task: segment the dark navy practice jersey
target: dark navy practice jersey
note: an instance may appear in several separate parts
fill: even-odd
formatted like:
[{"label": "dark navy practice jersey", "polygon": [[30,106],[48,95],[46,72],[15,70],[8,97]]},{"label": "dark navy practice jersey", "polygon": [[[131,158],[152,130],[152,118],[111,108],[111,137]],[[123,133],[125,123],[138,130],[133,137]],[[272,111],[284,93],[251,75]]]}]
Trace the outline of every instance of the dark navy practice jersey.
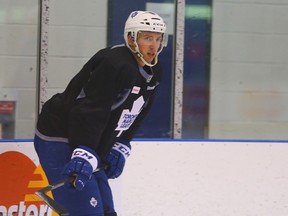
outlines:
[{"label": "dark navy practice jersey", "polygon": [[139,67],[135,58],[129,49],[125,46],[114,46],[116,47],[102,49],[98,52],[85,64],[81,70],[70,82],[64,92],[55,95],[44,104],[38,119],[37,130],[42,134],[52,139],[63,138],[67,139],[72,148],[74,148],[80,145],[85,145],[95,150],[100,157],[104,157],[112,147],[115,141],[122,139],[131,140],[150,108],[158,85],[160,81],[161,71],[159,63],[153,67]]}]

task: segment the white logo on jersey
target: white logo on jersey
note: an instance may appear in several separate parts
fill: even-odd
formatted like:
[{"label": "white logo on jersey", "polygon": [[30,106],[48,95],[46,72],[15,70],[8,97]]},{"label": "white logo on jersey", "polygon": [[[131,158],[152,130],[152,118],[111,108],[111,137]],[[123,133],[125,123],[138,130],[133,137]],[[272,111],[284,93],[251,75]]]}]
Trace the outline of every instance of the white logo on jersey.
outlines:
[{"label": "white logo on jersey", "polygon": [[137,86],[134,86],[131,93],[134,94],[139,94],[141,88]]},{"label": "white logo on jersey", "polygon": [[123,110],[120,118],[118,122],[117,128],[115,129],[116,131],[118,130],[119,132],[117,136],[118,137],[120,136],[122,132],[128,129],[132,124],[138,115],[140,113],[145,102],[143,98],[143,96],[140,96],[135,102],[134,100],[133,106],[130,112],[129,109],[127,109]]},{"label": "white logo on jersey", "polygon": [[98,202],[93,196],[90,201],[91,206],[96,207],[98,203]]},{"label": "white logo on jersey", "polygon": [[147,90],[154,90],[156,88],[156,84],[155,86],[147,86]]},{"label": "white logo on jersey", "polygon": [[159,84],[159,82],[158,82],[153,86],[147,86],[147,90],[154,90]]}]

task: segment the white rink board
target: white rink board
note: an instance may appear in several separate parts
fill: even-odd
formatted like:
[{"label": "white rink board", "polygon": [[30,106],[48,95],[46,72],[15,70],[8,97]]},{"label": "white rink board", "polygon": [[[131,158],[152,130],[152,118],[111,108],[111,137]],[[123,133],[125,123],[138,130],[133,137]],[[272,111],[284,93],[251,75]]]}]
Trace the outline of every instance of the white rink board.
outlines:
[{"label": "white rink board", "polygon": [[226,142],[140,142],[133,145],[132,154],[122,178],[122,216],[179,216],[288,216],[288,143]]},{"label": "white rink board", "polygon": [[[219,142],[183,142],[179,141],[171,142],[133,141],[132,146],[132,153],[126,165],[125,171],[119,179],[111,181],[115,196],[115,203],[120,216],[192,216],[288,216],[288,142]],[[35,155],[32,143],[23,142],[7,143],[0,142],[0,153],[8,151],[25,151],[25,155]],[[37,158],[32,160],[37,164]]]}]

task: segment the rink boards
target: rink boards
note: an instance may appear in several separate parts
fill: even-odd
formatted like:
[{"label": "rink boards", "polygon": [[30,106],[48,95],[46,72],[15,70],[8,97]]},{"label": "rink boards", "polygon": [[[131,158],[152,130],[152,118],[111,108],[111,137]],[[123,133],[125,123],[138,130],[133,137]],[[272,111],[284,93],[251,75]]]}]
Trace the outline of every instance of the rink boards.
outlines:
[{"label": "rink boards", "polygon": [[[115,204],[120,216],[158,216],[162,215],[169,216],[185,215],[202,216],[237,216],[250,215],[269,216],[274,215],[281,216],[288,215],[288,142],[212,141],[133,141],[132,146],[132,153],[127,162],[124,173],[120,178],[111,181],[115,199]],[[17,215],[55,215],[46,205],[34,196],[34,192],[48,184],[46,177],[42,170],[31,141],[18,141],[14,142],[0,142],[0,215],[11,215],[17,211]]]}]

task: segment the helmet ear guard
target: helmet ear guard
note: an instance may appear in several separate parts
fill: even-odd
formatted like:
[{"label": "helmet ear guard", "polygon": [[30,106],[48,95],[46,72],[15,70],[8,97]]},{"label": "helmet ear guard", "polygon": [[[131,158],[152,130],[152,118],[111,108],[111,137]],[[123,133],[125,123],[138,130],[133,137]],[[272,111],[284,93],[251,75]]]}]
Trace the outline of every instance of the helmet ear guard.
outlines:
[{"label": "helmet ear guard", "polygon": [[[154,66],[158,61],[158,56],[161,51],[162,51],[163,47],[166,47],[168,42],[168,36],[166,32],[166,25],[163,19],[157,14],[153,12],[149,11],[133,11],[129,16],[125,24],[124,33],[124,39],[127,47],[141,59],[143,63],[149,66]],[[153,64],[149,63],[148,62],[144,60],[143,55],[140,53],[139,48],[137,42],[137,38],[140,31],[144,31],[162,33],[162,39],[161,46],[158,51]],[[131,48],[128,42],[128,37],[130,34],[132,38],[135,46],[135,50]]]}]

